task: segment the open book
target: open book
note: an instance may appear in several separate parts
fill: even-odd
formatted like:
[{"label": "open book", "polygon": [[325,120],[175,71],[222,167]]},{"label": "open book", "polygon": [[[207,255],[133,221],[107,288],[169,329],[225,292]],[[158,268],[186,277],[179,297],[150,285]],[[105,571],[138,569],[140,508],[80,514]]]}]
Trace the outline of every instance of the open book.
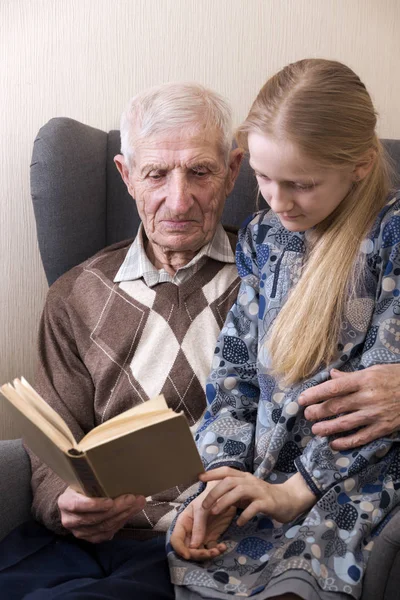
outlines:
[{"label": "open book", "polygon": [[8,401],[4,403],[27,446],[71,487],[75,490],[89,496],[112,497],[127,493],[149,496],[179,484],[191,483],[204,469],[184,413],[176,413],[167,406],[164,396],[160,395],[140,405],[126,411],[93,429],[78,444],[64,421],[39,395],[25,379],[21,378],[0,387],[2,393]]}]

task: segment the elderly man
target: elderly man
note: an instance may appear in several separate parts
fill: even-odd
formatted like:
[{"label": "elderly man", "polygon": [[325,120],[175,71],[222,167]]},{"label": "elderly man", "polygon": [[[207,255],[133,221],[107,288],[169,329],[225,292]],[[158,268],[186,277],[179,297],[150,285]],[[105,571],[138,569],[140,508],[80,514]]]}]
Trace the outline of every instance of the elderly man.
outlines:
[{"label": "elderly man", "polygon": [[[39,334],[40,366],[36,384],[39,392],[64,418],[78,438],[98,424],[159,393],[164,393],[170,408],[184,411],[191,426],[195,426],[204,409],[204,384],[211,362],[216,337],[236,293],[237,275],[234,260],[235,236],[226,233],[219,223],[226,197],[232,189],[239,170],[242,154],[239,149],[231,150],[232,133],[229,108],[221,98],[199,86],[178,84],[163,86],[135,97],[121,119],[121,155],[115,156],[115,163],[130,193],[135,200],[142,224],[134,243],[126,242],[108,248],[60,278],[49,292]],[[47,526],[61,533],[67,529],[77,537],[96,542],[107,540],[128,520],[138,536],[138,531],[164,528],[173,515],[173,507],[183,490],[166,493],[145,503],[143,498],[119,500],[109,519],[99,515],[99,528],[91,514],[89,527],[76,512],[105,503],[88,500],[70,490],[46,467],[33,459],[33,514]],[[139,515],[132,521],[131,516],[139,511]]]},{"label": "elderly man", "polygon": [[[167,84],[134,97],[121,121],[121,153],[114,161],[138,209],[142,223],[136,239],[107,248],[60,278],[49,291],[39,331],[39,369],[35,385],[44,398],[61,414],[77,439],[98,424],[162,391],[171,407],[183,411],[194,429],[205,407],[204,387],[218,333],[236,296],[238,281],[234,259],[235,236],[225,231],[219,223],[226,196],[231,192],[240,167],[242,151],[231,149],[231,117],[229,107],[220,96],[195,84]],[[192,492],[180,486],[148,499],[128,495],[113,499],[86,498],[67,487],[49,468],[32,455],[33,516],[42,524],[30,523],[14,531],[0,546],[0,594],[5,598],[53,599],[58,598],[137,598],[173,598],[165,557],[163,536],[181,504]],[[332,415],[332,408],[343,402],[341,392],[355,392],[352,410],[360,406],[358,398],[370,386],[353,374],[333,379],[334,389],[321,386],[305,393],[305,404],[337,396],[326,403],[326,411]],[[308,408],[318,419],[325,416],[320,406]],[[146,469],[146,456],[131,458],[142,461]],[[378,392],[385,403],[386,396],[379,388]],[[324,423],[314,427],[332,427]]]},{"label": "elderly man", "polygon": [[[217,335],[236,296],[238,281],[234,255],[236,236],[225,231],[219,223],[225,200],[231,191],[240,168],[242,150],[232,150],[232,129],[230,108],[220,96],[196,84],[168,84],[133,97],[121,121],[121,154],[115,157],[116,165],[137,206],[142,223],[136,239],[109,247],[61,277],[49,290],[39,332],[39,366],[35,387],[68,424],[77,440],[96,425],[158,393],[164,393],[170,407],[184,412],[193,429],[205,409],[204,383],[209,371]],[[113,499],[84,497],[70,488],[32,454],[33,515],[43,526],[33,522],[13,532],[0,548],[0,597],[8,598],[173,598],[165,557],[163,536],[182,502],[192,493],[181,486],[147,499],[128,495]],[[131,460],[141,460],[146,469],[146,455]]]}]

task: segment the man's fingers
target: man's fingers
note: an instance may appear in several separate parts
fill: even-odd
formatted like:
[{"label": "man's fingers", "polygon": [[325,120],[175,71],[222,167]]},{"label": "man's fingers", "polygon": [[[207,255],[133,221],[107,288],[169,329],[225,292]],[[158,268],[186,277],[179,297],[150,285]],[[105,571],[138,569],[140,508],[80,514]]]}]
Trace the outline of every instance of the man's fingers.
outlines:
[{"label": "man's fingers", "polygon": [[106,512],[89,512],[85,513],[75,512],[70,512],[66,510],[60,510],[62,525],[75,533],[76,530],[92,531],[96,528],[100,531],[104,530],[109,531],[113,523],[117,524],[121,522],[121,526],[133,515],[142,510],[146,502],[143,496],[132,501],[132,497],[123,499],[117,499],[111,509]]},{"label": "man's fingers", "polygon": [[350,413],[327,421],[323,421],[316,423],[312,426],[312,434],[320,436],[330,436],[335,434],[342,433],[355,429],[369,425],[375,420],[370,413],[361,411]]},{"label": "man's fingers", "polygon": [[123,512],[127,510],[132,510],[139,507],[143,508],[145,503],[145,498],[142,496],[136,496],[129,494],[127,495],[120,496],[114,499],[114,505],[112,509],[114,514],[118,514],[119,512]]},{"label": "man's fingers", "polygon": [[330,374],[331,378],[334,379],[342,377],[346,375],[347,374],[337,369],[331,369]]},{"label": "man's fingers", "polygon": [[303,392],[302,393],[299,398],[299,404],[303,406],[307,406],[339,396],[345,396],[359,390],[358,377],[354,377],[355,373],[350,374],[344,374],[341,376],[308,389]]},{"label": "man's fingers", "polygon": [[369,426],[361,429],[354,434],[336,439],[330,443],[332,449],[341,451],[356,448],[364,445],[372,441],[388,434],[389,432],[379,427],[375,424]]},{"label": "man's fingers", "polygon": [[107,534],[108,538],[117,531],[122,528],[131,515],[131,511],[126,511],[99,523],[79,525],[72,524],[68,527],[63,523],[64,527],[72,531],[75,537],[87,539],[89,537],[99,534]]},{"label": "man's fingers", "polygon": [[97,525],[107,520],[108,516],[108,513],[101,512],[97,513],[86,513],[88,514],[80,513],[70,513],[64,510],[61,513],[61,520],[62,524],[65,528],[70,530],[75,529],[82,527],[92,527]]},{"label": "man's fingers", "polygon": [[65,510],[72,513],[86,513],[91,512],[95,513],[106,512],[112,508],[114,501],[110,498],[90,498],[74,491],[69,488],[58,498],[58,503],[60,510]]},{"label": "man's fingers", "polygon": [[311,421],[315,421],[328,418],[333,416],[337,416],[343,413],[347,413],[356,412],[365,416],[365,419],[368,419],[368,413],[373,418],[372,412],[374,407],[369,407],[364,410],[361,394],[354,393],[350,396],[345,396],[327,400],[325,402],[312,406],[306,407],[304,414],[306,418]]},{"label": "man's fingers", "polygon": [[332,416],[336,416],[341,413],[346,412],[350,410],[347,406],[344,409],[345,403],[345,397],[341,398],[338,398],[327,400],[322,403],[307,407],[304,412],[305,418],[310,421],[315,421],[327,418]]}]

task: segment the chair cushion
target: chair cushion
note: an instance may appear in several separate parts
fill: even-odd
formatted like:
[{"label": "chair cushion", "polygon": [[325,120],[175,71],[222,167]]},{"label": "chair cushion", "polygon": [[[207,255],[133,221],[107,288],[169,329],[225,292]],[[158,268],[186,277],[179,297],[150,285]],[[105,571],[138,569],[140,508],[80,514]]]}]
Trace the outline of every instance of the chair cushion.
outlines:
[{"label": "chair cushion", "polygon": [[15,527],[21,523],[31,518],[31,504],[32,500],[30,482],[31,475],[30,462],[27,454],[22,445],[21,440],[9,440],[0,442],[0,540],[4,537]]},{"label": "chair cushion", "polygon": [[31,191],[37,230],[37,234],[41,256],[49,285],[62,274],[107,245],[106,232],[106,177],[107,133],[67,118],[57,118],[51,120],[44,126],[40,130],[34,144],[31,168]]}]

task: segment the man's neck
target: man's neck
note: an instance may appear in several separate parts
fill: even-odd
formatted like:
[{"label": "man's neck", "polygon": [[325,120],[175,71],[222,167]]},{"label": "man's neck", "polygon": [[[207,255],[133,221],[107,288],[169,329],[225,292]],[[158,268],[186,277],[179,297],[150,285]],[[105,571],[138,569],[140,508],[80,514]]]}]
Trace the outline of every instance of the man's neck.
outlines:
[{"label": "man's neck", "polygon": [[198,251],[189,251],[177,252],[168,250],[156,245],[150,244],[146,239],[145,246],[146,254],[151,262],[158,270],[163,269],[172,276],[181,268],[187,265],[196,255]]}]

